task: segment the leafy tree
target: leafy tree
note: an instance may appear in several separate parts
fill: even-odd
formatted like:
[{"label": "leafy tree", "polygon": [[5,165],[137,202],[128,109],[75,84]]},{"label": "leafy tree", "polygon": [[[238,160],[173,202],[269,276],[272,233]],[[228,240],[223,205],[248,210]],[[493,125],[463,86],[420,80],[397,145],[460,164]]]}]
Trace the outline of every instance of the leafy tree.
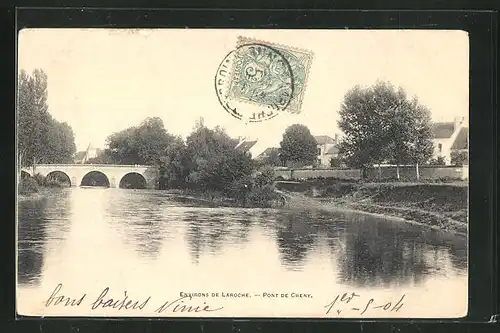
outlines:
[{"label": "leafy tree", "polygon": [[176,139],[165,130],[162,120],[157,117],[145,119],[138,127],[131,127],[111,135],[107,139],[107,144],[109,148],[109,155],[112,160],[119,164],[134,164],[159,165],[164,154],[169,145]]},{"label": "leafy tree", "polygon": [[166,149],[163,156],[160,159],[161,170],[163,170],[163,174],[159,176],[165,179],[165,186],[177,188],[182,186],[186,183],[186,179],[189,174],[187,169],[188,159],[186,146],[183,140],[179,137],[175,137]]},{"label": "leafy tree", "polygon": [[253,164],[250,156],[238,150],[233,149],[224,153],[220,153],[212,159],[208,160],[198,171],[198,183],[205,189],[216,190],[225,192],[230,184],[252,174],[253,170]]},{"label": "leafy tree", "polygon": [[411,101],[407,98],[406,93],[402,88],[396,89],[390,84],[386,82],[378,82],[373,86],[363,89],[357,85],[346,94],[339,113],[340,117],[338,124],[340,128],[345,134],[339,145],[339,155],[342,156],[348,166],[362,169],[364,176],[367,167],[384,162],[391,162],[398,165],[408,163],[423,163],[429,159],[432,154],[432,136],[430,122],[430,114],[427,108],[419,104],[416,98]]},{"label": "leafy tree", "polygon": [[18,80],[18,103],[17,107],[18,115],[18,143],[19,159],[21,166],[33,166],[39,163],[66,163],[72,161],[76,148],[74,141],[74,134],[69,124],[57,122],[48,112],[47,98],[48,96],[48,78],[44,71],[36,68],[30,76],[26,71],[21,70]]},{"label": "leafy tree", "polygon": [[[224,130],[218,127],[214,129],[210,129],[204,126],[202,119],[197,124],[192,133],[187,137],[186,144],[185,158],[184,159],[188,181],[190,184],[204,188],[215,188],[220,189],[216,182],[223,184],[227,181],[235,179],[241,176],[240,171],[231,169],[242,167],[243,174],[247,174],[248,170],[245,163],[251,164],[251,158],[242,153],[239,153],[234,149],[237,144],[237,140],[231,138],[226,134]],[[222,164],[227,163],[227,165]]]},{"label": "leafy tree", "polygon": [[280,157],[284,163],[291,162],[296,164],[297,163],[304,165],[313,164],[316,162],[317,152],[317,144],[309,129],[305,126],[301,124],[295,124],[290,126],[286,129],[281,142]]},{"label": "leafy tree", "polygon": [[406,164],[412,164],[416,165],[417,179],[419,179],[419,174],[418,165],[427,162],[432,156],[434,147],[432,139],[433,135],[431,129],[431,120],[430,111],[425,107],[419,104],[418,100],[415,98],[410,102],[404,98],[398,106],[390,110],[390,116],[389,135],[387,139],[390,149],[391,163],[397,164],[397,177],[399,180],[399,165]]},{"label": "leafy tree", "polygon": [[330,167],[332,168],[336,168],[341,166],[341,162],[339,158],[337,157],[332,157],[329,162],[330,162]]}]

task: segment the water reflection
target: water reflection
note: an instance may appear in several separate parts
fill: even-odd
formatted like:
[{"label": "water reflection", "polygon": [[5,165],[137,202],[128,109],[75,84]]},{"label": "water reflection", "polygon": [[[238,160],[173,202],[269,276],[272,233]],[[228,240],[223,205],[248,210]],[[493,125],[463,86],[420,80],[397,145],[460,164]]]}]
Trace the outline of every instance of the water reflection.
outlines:
[{"label": "water reflection", "polygon": [[[63,247],[64,241],[71,234],[76,241],[81,234],[99,233],[102,244],[121,242],[116,248],[132,248],[139,256],[115,259],[138,263],[145,269],[162,255],[162,248],[174,249],[181,255],[185,253],[192,271],[204,263],[218,265],[225,260],[235,260],[234,253],[241,253],[249,257],[242,257],[237,260],[256,260],[251,255],[259,249],[266,249],[266,261],[270,266],[261,270],[280,268],[283,274],[303,274],[304,281],[313,281],[317,274],[328,275],[333,283],[355,286],[385,287],[397,285],[418,285],[432,277],[466,274],[467,264],[466,238],[434,231],[425,231],[420,227],[348,212],[300,211],[261,209],[213,208],[185,198],[180,199],[159,191],[112,189],[66,189],[58,192],[43,200],[20,202],[19,207],[19,283],[27,285],[37,285],[44,272],[44,261],[50,252],[52,270],[65,270],[65,258],[72,258],[74,247]],[[85,258],[85,262],[99,262],[100,258]],[[169,250],[168,256],[178,254]]]},{"label": "water reflection", "polygon": [[224,212],[219,212],[216,210],[204,208],[200,208],[185,212],[184,217],[184,222],[187,223],[186,240],[190,254],[194,263],[198,263],[202,254],[218,255],[228,246],[237,244],[242,245],[248,241],[249,231],[253,223],[252,218],[249,213],[236,210],[236,212],[225,209],[219,209]]},{"label": "water reflection", "polygon": [[47,199],[43,200],[22,202],[19,203],[19,216],[18,235],[19,239],[18,244],[18,282],[21,284],[27,284],[38,285],[39,283],[44,257],[43,247],[47,238],[46,233],[47,221],[44,217],[45,209],[47,205]]},{"label": "water reflection", "polygon": [[54,194],[47,198],[36,200],[21,201],[18,205],[18,240],[17,244],[18,248],[18,283],[23,284],[29,284],[34,286],[39,285],[45,258],[48,252],[60,250],[70,229],[70,224],[67,218],[71,215],[70,210],[71,207],[66,190],[55,190]]},{"label": "water reflection", "polygon": [[339,255],[340,281],[359,286],[390,286],[391,284],[416,283],[422,282],[422,278],[428,267],[423,255],[424,251],[423,244],[416,242],[409,237],[405,239],[406,235],[397,229],[381,226],[378,221],[368,221],[364,217],[358,222],[350,224],[345,235],[345,243],[344,253]]},{"label": "water reflection", "polygon": [[[141,195],[141,191],[113,189],[109,191],[114,200],[109,200],[104,213],[106,217],[106,221],[122,236],[122,241],[132,247],[139,255],[154,259],[158,256],[166,239],[170,238],[169,221],[164,218],[163,206],[165,206],[165,200],[153,195]],[[143,193],[149,193],[145,191]]]},{"label": "water reflection", "polygon": [[283,212],[277,216],[277,227],[276,238],[280,252],[281,258],[284,264],[291,269],[298,269],[302,268],[306,257],[308,253],[313,247],[318,233],[318,229],[313,221],[318,222],[319,215],[314,212],[297,212],[293,213]]}]

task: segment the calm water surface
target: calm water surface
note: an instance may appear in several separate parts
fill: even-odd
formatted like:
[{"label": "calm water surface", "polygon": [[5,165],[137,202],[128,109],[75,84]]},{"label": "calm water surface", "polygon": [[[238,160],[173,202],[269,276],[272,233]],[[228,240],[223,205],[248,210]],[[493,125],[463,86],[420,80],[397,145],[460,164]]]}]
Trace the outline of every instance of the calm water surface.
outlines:
[{"label": "calm water surface", "polygon": [[[294,315],[321,316],[324,312],[322,307],[339,293],[356,291],[362,298],[395,299],[406,293],[405,314],[425,317],[465,315],[467,294],[467,239],[461,236],[425,230],[421,227],[365,215],[342,212],[304,211],[264,209],[211,208],[158,191],[86,188],[72,188],[54,192],[45,199],[19,202],[18,247],[18,307],[33,311],[44,311],[40,306],[58,283],[63,283],[65,292],[76,295],[86,292],[95,296],[106,286],[119,297],[126,290],[140,299],[148,295],[167,297],[180,292],[211,292],[215,291],[260,293],[267,292],[298,292],[311,293],[315,300],[289,301],[279,305],[283,312],[277,311],[270,302],[265,303],[279,315]],[[234,313],[242,315],[262,315],[263,301],[247,303],[246,308],[235,300],[226,300]]]}]

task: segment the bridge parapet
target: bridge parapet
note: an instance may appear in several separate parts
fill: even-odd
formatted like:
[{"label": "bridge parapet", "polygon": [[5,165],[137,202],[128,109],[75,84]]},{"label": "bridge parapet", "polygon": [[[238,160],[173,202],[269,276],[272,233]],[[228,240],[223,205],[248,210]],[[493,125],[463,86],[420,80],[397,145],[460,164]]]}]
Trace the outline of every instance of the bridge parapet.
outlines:
[{"label": "bridge parapet", "polygon": [[[34,172],[46,176],[54,172],[61,172],[67,175],[70,180],[72,186],[79,186],[82,182],[83,179],[88,173],[97,171],[105,175],[111,187],[117,187],[121,181],[127,174],[134,173],[141,175],[145,180],[148,188],[154,188],[158,180],[159,172],[158,167],[149,165],[123,165],[101,164],[38,164],[35,169]],[[26,167],[21,169],[23,171],[33,176],[33,168],[31,167]]]},{"label": "bridge parapet", "polygon": [[[151,165],[127,165],[105,164],[38,164],[37,163],[36,168],[45,167],[80,167],[84,168],[93,167],[107,167],[128,168],[135,167],[146,168],[153,168],[157,166]],[[22,170],[27,169],[31,171],[32,167],[23,167]]]}]

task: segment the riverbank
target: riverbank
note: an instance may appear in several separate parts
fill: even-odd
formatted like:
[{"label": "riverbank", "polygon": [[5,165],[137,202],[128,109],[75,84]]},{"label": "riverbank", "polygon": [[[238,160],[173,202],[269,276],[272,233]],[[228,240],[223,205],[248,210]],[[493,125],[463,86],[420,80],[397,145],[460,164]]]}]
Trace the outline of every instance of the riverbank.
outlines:
[{"label": "riverbank", "polygon": [[278,188],[288,195],[288,199],[290,207],[315,207],[319,209],[345,209],[388,217],[394,217],[408,222],[426,225],[432,228],[447,231],[451,231],[466,234],[468,221],[467,211],[468,201],[468,187],[462,183],[453,184],[389,183],[340,183],[326,184],[319,181],[288,183],[278,183]]},{"label": "riverbank", "polygon": [[18,194],[17,199],[18,197],[18,202],[29,201],[40,200],[46,197],[52,193],[53,189],[54,188],[45,188],[41,187],[43,188],[39,188],[37,192],[27,193]]},{"label": "riverbank", "polygon": [[282,208],[285,204],[285,199],[279,191],[275,191],[273,187],[266,189],[260,189],[245,196],[245,199],[233,197],[228,197],[221,192],[193,190],[189,189],[176,189],[158,190],[165,195],[170,197],[170,199],[182,202],[187,202],[196,203],[211,207],[228,207],[251,208]]},{"label": "riverbank", "polygon": [[38,200],[43,198],[51,194],[54,189],[59,189],[66,188],[70,186],[69,184],[52,179],[47,180],[45,177],[39,176],[31,177],[25,178],[20,181],[18,185],[18,201],[20,202],[30,200]]}]

